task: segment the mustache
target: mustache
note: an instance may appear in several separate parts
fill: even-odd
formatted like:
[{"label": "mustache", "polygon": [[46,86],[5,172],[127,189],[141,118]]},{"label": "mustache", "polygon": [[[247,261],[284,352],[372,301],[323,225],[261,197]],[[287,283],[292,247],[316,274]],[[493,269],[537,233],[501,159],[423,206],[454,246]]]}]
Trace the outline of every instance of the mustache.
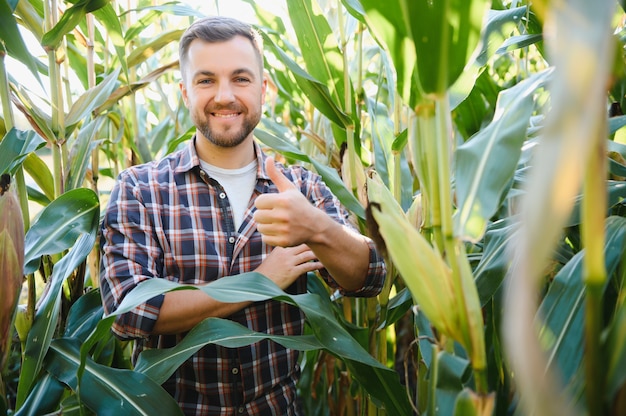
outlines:
[{"label": "mustache", "polygon": [[231,104],[229,105],[213,105],[209,107],[207,107],[206,111],[210,113],[220,111],[245,112],[241,106],[235,104]]}]

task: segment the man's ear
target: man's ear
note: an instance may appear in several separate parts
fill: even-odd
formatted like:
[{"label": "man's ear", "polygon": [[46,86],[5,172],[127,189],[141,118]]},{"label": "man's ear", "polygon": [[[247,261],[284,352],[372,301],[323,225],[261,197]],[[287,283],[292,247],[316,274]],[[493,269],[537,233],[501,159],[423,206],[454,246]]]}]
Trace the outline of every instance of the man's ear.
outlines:
[{"label": "man's ear", "polygon": [[188,109],[188,101],[187,90],[186,88],[183,80],[182,79],[179,83],[179,89],[180,89],[184,104]]},{"label": "man's ear", "polygon": [[261,105],[265,104],[267,91],[268,79],[268,75],[266,71],[263,72],[262,83],[262,100]]}]

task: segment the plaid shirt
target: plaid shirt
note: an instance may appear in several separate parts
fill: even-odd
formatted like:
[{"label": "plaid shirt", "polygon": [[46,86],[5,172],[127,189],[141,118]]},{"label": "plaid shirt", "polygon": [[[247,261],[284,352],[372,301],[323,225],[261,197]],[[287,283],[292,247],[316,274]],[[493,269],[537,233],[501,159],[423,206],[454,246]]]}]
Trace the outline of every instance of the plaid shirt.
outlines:
[{"label": "plaid shirt", "polygon": [[[236,231],[227,196],[220,185],[201,169],[194,145],[195,137],[187,147],[158,161],[136,166],[122,172],[112,192],[102,226],[102,251],[101,290],[106,313],[114,311],[128,292],[147,279],[160,278],[187,284],[203,284],[223,277],[251,271],[258,267],[272,248],[263,242],[253,220],[254,200],[261,194],[278,192],[264,170],[265,155],[255,142],[258,167],[256,185],[241,227]],[[299,377],[298,353],[268,340],[239,348],[227,348],[209,344],[184,363],[163,386],[177,401],[185,414],[204,415],[272,414],[277,415],[297,415],[296,384]],[[299,308],[277,301],[255,302],[228,318],[255,331],[281,335],[298,335],[303,333],[304,317]],[[122,339],[135,339],[134,359],[145,348],[173,347],[186,334],[150,336],[164,298],[162,294],[118,318],[113,326],[113,332]],[[342,224],[349,226],[347,213],[317,175],[299,166],[283,168],[284,174],[294,182],[311,202]],[[369,272],[364,287],[356,292],[343,294],[355,296],[374,296],[380,292],[385,276],[385,265],[370,240]],[[305,293],[307,276],[302,276],[287,291],[291,293]],[[331,287],[339,287],[327,274],[322,273]]]}]

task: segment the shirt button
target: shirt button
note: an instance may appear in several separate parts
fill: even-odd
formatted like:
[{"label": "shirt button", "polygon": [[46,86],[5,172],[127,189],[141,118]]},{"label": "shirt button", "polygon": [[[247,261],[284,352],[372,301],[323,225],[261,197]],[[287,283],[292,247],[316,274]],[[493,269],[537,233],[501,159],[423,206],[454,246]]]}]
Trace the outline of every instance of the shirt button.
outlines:
[{"label": "shirt button", "polygon": [[226,198],[226,194],[223,192],[222,191],[219,195],[220,200],[221,199],[225,199]]},{"label": "shirt button", "polygon": [[243,414],[245,409],[243,406],[240,406],[238,409],[238,413],[241,414]]},{"label": "shirt button", "polygon": [[239,369],[235,367],[236,368],[232,368],[232,374],[237,375],[239,373]]},{"label": "shirt button", "polygon": [[230,236],[228,240],[230,244],[235,243],[235,237],[231,236],[231,238]]}]

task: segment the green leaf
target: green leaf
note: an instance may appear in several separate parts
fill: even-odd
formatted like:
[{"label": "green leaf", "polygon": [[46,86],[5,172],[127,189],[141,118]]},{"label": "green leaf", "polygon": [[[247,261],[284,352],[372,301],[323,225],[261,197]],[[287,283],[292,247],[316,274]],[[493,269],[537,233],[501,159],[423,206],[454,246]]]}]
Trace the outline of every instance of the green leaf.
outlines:
[{"label": "green leaf", "polygon": [[515,241],[516,237],[515,231],[519,226],[519,224],[510,224],[505,219],[492,224],[488,227],[484,237],[484,245],[483,254],[479,263],[474,270],[474,274],[481,305],[485,306],[498,290],[501,286],[510,266],[510,261],[507,250],[510,244]]},{"label": "green leaf", "polygon": [[624,286],[622,286],[620,295],[621,303],[618,307],[613,320],[609,328],[606,342],[607,360],[607,386],[609,401],[611,403],[615,403],[615,396],[623,387],[626,382],[626,373],[622,369],[626,368],[626,302],[623,301],[624,297]]},{"label": "green leaf", "polygon": [[345,128],[353,125],[353,121],[339,106],[334,100],[327,86],[310,75],[295,62],[280,48],[275,43],[268,35],[261,31],[263,37],[265,46],[272,50],[277,57],[281,60],[294,75],[298,84],[303,92],[315,107],[330,120],[339,126]]},{"label": "green leaf", "polygon": [[134,370],[145,374],[158,383],[162,384],[169,378],[171,374],[191,356],[206,344],[211,343],[230,348],[235,348],[248,345],[266,339],[270,339],[288,348],[303,351],[314,350],[324,348],[313,335],[294,336],[288,336],[270,335],[253,331],[235,322],[226,319],[208,318],[197,325],[188,333],[182,341],[173,348],[144,350],[140,355]]},{"label": "green leaf", "polygon": [[454,298],[453,288],[450,269],[435,250],[407,219],[404,213],[391,194],[375,175],[367,181],[368,196],[370,200],[373,217],[378,225],[379,232],[385,243],[386,250],[416,302],[434,326],[440,331],[458,341],[464,340],[459,325],[461,304]]},{"label": "green leaf", "polygon": [[521,154],[521,147],[525,140],[528,121],[534,109],[534,93],[546,83],[552,71],[548,70],[533,76],[511,88],[500,93],[493,121],[462,145],[458,147],[456,154],[456,189],[459,209],[456,219],[455,234],[466,240],[477,241],[482,237],[488,221],[497,210],[506,194]]},{"label": "green leaf", "polygon": [[[64,337],[76,338],[82,342],[84,342],[97,326],[102,319],[104,307],[103,307],[99,289],[93,289],[81,296],[71,307],[66,320],[66,325],[64,333]],[[89,246],[86,243],[85,247]]]},{"label": "green leaf", "polygon": [[82,121],[90,117],[92,112],[106,101],[116,88],[120,69],[118,68],[114,70],[96,86],[86,91],[75,101],[66,117],[66,137],[70,137],[76,126]]},{"label": "green leaf", "polygon": [[[582,279],[583,271],[584,251],[580,251],[561,270],[554,279],[548,291],[537,312],[536,319],[541,325],[540,338],[542,344],[548,349],[548,366],[556,366],[563,379],[575,383],[574,375],[582,364],[583,350],[580,346],[584,344],[584,301],[586,289]],[[626,243],[626,218],[618,217],[609,217],[606,221],[605,262],[607,275],[612,275],[620,263],[623,257],[623,250]]]},{"label": "green leaf", "polygon": [[49,32],[45,33],[42,39],[42,46],[51,48],[55,48],[59,46],[64,36],[75,28],[87,13],[93,12],[107,5],[110,0],[80,0],[64,12],[59,21]]},{"label": "green leaf", "polygon": [[30,153],[24,161],[23,166],[25,170],[35,182],[43,192],[48,201],[48,202],[54,200],[55,196],[54,185],[54,179],[47,164],[35,153]]},{"label": "green leaf", "polygon": [[30,393],[31,387],[36,380],[56,329],[60,313],[62,288],[63,283],[84,260],[91,251],[96,240],[96,230],[94,226],[89,233],[82,234],[71,251],[55,265],[46,293],[39,302],[39,306],[32,327],[29,332],[24,353],[17,394],[17,406],[19,407]]},{"label": "green leaf", "polygon": [[543,34],[527,34],[525,35],[521,35],[508,38],[496,52],[496,54],[502,54],[506,53],[532,45],[543,40]]},{"label": "green leaf", "polygon": [[[454,109],[467,98],[474,86],[478,75],[483,71],[490,58],[496,54],[500,47],[515,29],[527,12],[527,5],[515,8],[502,10],[489,10],[487,17],[487,21],[482,31],[481,41],[472,62],[466,66],[463,72],[450,88],[450,107]],[[491,83],[495,81],[490,78]]]},{"label": "green leaf", "polygon": [[27,131],[23,131],[13,128],[9,130],[0,143],[0,173],[8,173],[13,174],[17,171],[29,154],[39,149],[45,145],[45,140],[35,132],[31,130]]},{"label": "green leaf", "polygon": [[164,47],[174,42],[178,42],[178,41],[184,32],[184,29],[178,29],[161,33],[149,42],[135,47],[128,57],[128,64],[131,66],[136,66],[145,62],[145,61],[161,51]]},{"label": "green leaf", "polygon": [[126,57],[126,47],[122,30],[121,24],[113,6],[110,4],[106,4],[105,6],[95,11],[94,12],[94,16],[103,24],[106,29],[106,38],[111,41],[115,49],[117,58],[119,59],[123,72],[128,75],[128,65]]},{"label": "green leaf", "polygon": [[417,60],[417,76],[422,89],[427,94],[443,94],[457,79],[462,73],[472,54],[478,45],[484,16],[488,9],[490,2],[486,0],[452,0],[444,2],[435,2],[427,0],[399,0],[414,43]]},{"label": "green leaf", "polygon": [[[398,374],[376,361],[354,338],[352,338],[334,316],[333,310],[315,294],[290,295],[284,292],[271,281],[258,273],[251,272],[221,278],[203,287],[187,286],[162,279],[151,279],[140,284],[127,295],[113,315],[117,315],[128,311],[149,299],[168,290],[193,289],[202,290],[218,301],[225,302],[258,301],[273,299],[289,303],[302,309],[319,343],[336,356],[343,359],[351,373],[372,397],[384,402],[388,414],[409,414],[410,408],[407,397],[399,383]],[[258,337],[265,337],[280,342],[285,340],[264,334],[257,334],[246,341],[247,345],[258,340]],[[309,348],[313,346],[308,337],[300,337],[304,347]],[[246,345],[243,339],[232,339],[233,345]],[[184,354],[193,354],[193,348],[184,347]],[[162,375],[170,370],[162,372],[157,369],[150,369]],[[151,367],[150,363],[146,363],[142,368]]]},{"label": "green leaf", "polygon": [[8,54],[24,64],[31,72],[36,79],[41,83],[37,66],[36,59],[28,52],[29,50],[24,41],[18,28],[16,20],[13,14],[13,9],[7,0],[0,0],[0,52],[5,50]]},{"label": "green leaf", "polygon": [[418,100],[418,86],[412,81],[416,68],[416,56],[415,47],[406,20],[405,13],[399,0],[394,0],[382,2],[377,0],[360,0],[365,12],[365,20],[371,33],[390,54],[397,76],[397,88],[400,95],[412,108]]},{"label": "green leaf", "polygon": [[99,217],[99,200],[94,191],[86,188],[79,188],[65,193],[56,199],[41,212],[25,236],[25,275],[34,272],[38,267],[40,256],[46,254],[56,254],[71,247],[80,235],[93,232],[97,228]]},{"label": "green leaf", "polygon": [[65,186],[65,190],[75,189],[81,187],[85,180],[85,175],[88,167],[91,161],[92,152],[101,141],[96,139],[106,118],[102,115],[85,124],[78,133],[76,140],[73,144],[70,156],[70,167]]},{"label": "green leaf", "polygon": [[52,413],[57,410],[62,397],[66,390],[66,386],[46,372],[35,384],[23,405],[16,410],[15,416],[43,415]]},{"label": "green leaf", "polygon": [[[295,31],[307,71],[315,79],[328,87],[331,98],[337,107],[344,113],[355,114],[354,93],[348,83],[350,91],[346,91],[344,80],[345,73],[349,69],[343,67],[343,54],[336,42],[336,38],[326,19],[320,12],[315,10],[311,0],[293,0],[287,2],[288,9],[292,25],[299,30]],[[359,131],[359,118],[356,116],[351,119],[351,124],[355,126],[355,131]],[[350,93],[350,102],[345,102],[346,92]]]},{"label": "green leaf", "polygon": [[22,87],[12,87],[12,91],[18,99],[14,103],[25,115],[29,120],[31,124],[36,126],[37,131],[47,142],[56,144],[57,137],[51,128],[52,122],[51,117],[35,104]]},{"label": "green leaf", "polygon": [[451,354],[445,351],[441,351],[437,353],[437,358],[436,397],[436,406],[437,410],[436,414],[447,415],[452,415],[456,402],[457,397],[462,393],[464,375],[467,371],[469,367],[469,363],[467,359]]},{"label": "green leaf", "polygon": [[179,415],[183,414],[175,400],[160,386],[143,374],[129,370],[111,368],[100,365],[88,359],[83,376],[79,381],[76,376],[77,369],[80,364],[79,341],[63,338],[54,340],[50,347],[50,351],[46,358],[45,365],[47,370],[56,377],[79,393],[81,401],[98,415],[155,415],[159,414],[174,415]]}]

